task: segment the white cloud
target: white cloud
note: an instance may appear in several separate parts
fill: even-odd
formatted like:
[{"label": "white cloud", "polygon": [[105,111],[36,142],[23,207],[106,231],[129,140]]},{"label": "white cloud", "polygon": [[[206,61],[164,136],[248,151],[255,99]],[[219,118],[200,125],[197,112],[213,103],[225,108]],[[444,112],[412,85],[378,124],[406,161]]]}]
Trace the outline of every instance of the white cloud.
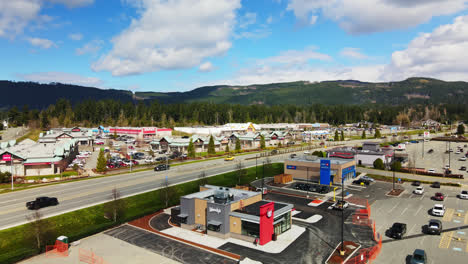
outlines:
[{"label": "white cloud", "polygon": [[440,26],[430,33],[424,33],[413,39],[405,50],[394,52],[392,55],[391,63],[386,67],[382,79],[391,80],[399,80],[414,76],[423,77],[431,77],[449,81],[468,81],[468,55],[466,52],[468,49],[468,16],[461,16],[454,19],[453,23]]},{"label": "white cloud", "polygon": [[235,10],[241,7],[240,0],[206,0],[202,1],[190,0],[176,0],[172,1],[154,0],[133,0],[133,4],[140,4],[141,18],[133,19],[130,26],[113,39],[113,49],[108,53],[92,64],[92,69],[96,71],[109,71],[115,76],[122,76],[162,70],[190,68],[200,64],[206,58],[222,55],[232,46],[229,37],[235,24]]},{"label": "white cloud", "polygon": [[289,50],[281,52],[279,55],[257,60],[257,64],[260,65],[283,64],[284,65],[298,65],[307,63],[311,60],[332,61],[333,59],[332,57],[326,54],[317,52],[317,47],[311,46],[301,50]]},{"label": "white cloud", "polygon": [[214,68],[211,62],[206,62],[202,64],[199,67],[199,71],[202,72],[209,72],[214,70]]},{"label": "white cloud", "polygon": [[74,34],[69,34],[68,37],[72,40],[78,41],[82,39],[83,37],[84,36],[80,33],[72,33]]},{"label": "white cloud", "polygon": [[314,15],[312,15],[310,19],[310,25],[314,25],[316,22],[318,18],[318,16]]},{"label": "white cloud", "polygon": [[87,43],[82,47],[81,48],[77,48],[75,52],[76,52],[77,55],[92,54],[94,54],[98,52],[102,47],[102,45],[105,43],[101,40],[94,40]]},{"label": "white cloud", "polygon": [[21,34],[30,21],[32,21],[37,18],[40,11],[41,6],[41,2],[38,0],[16,0],[14,1],[0,1],[0,37],[14,38],[17,35]]},{"label": "white cloud", "polygon": [[239,22],[239,28],[246,28],[251,25],[256,23],[256,19],[257,15],[256,13],[247,12],[244,16],[240,17]]},{"label": "white cloud", "polygon": [[81,7],[93,4],[94,2],[94,0],[45,0],[47,1],[56,4],[62,4],[68,7],[69,8],[74,8]]},{"label": "white cloud", "polygon": [[266,22],[267,24],[271,24],[273,22],[273,18],[271,15],[267,18]]},{"label": "white cloud", "polygon": [[378,32],[412,27],[428,21],[435,16],[448,15],[456,13],[466,9],[468,0],[453,0],[441,2],[434,0],[418,0],[414,1],[398,0],[318,0],[314,1],[304,0],[289,0],[287,10],[292,11],[299,20],[305,23],[309,20],[309,15],[321,15],[328,19],[335,21],[339,24],[341,28],[352,34],[357,34]]},{"label": "white cloud", "polygon": [[17,74],[18,77],[24,80],[42,83],[46,83],[57,82],[67,84],[72,84],[88,86],[100,86],[103,82],[99,78],[93,77],[88,77],[76,74],[61,72],[38,72],[40,73],[22,74]]},{"label": "white cloud", "polygon": [[355,48],[348,47],[341,49],[340,54],[341,56],[353,59],[360,59],[360,60],[364,59],[368,59],[369,57],[361,52],[359,48]]},{"label": "white cloud", "polygon": [[43,49],[48,49],[52,47],[57,47],[57,45],[52,41],[48,39],[40,38],[27,38],[27,40],[31,45],[42,48]]}]

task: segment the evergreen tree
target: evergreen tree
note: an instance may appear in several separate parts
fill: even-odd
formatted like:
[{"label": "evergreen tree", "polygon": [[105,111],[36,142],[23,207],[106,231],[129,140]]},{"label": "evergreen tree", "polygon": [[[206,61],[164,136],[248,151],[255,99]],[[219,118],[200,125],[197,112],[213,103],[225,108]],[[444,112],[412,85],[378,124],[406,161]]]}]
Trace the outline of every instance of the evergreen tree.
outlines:
[{"label": "evergreen tree", "polygon": [[344,141],[345,139],[344,135],[344,131],[342,129],[341,134],[341,136],[340,141]]},{"label": "evergreen tree", "polygon": [[282,146],[281,142],[278,143],[278,148],[281,148]]},{"label": "evergreen tree", "polygon": [[380,138],[381,136],[381,134],[379,129],[376,129],[375,132],[375,138]]},{"label": "evergreen tree", "polygon": [[230,153],[229,145],[226,145],[225,152],[226,153]]},{"label": "evergreen tree", "polygon": [[106,170],[106,160],[104,155],[104,151],[102,150],[100,150],[97,162],[96,171],[99,172],[105,172]]},{"label": "evergreen tree", "polygon": [[334,137],[334,141],[339,141],[339,137],[338,130],[336,130],[335,133]]},{"label": "evergreen tree", "polygon": [[242,151],[241,150],[241,147],[240,140],[238,139],[236,139],[235,147],[235,151],[238,152]]},{"label": "evergreen tree", "polygon": [[385,167],[383,162],[382,159],[379,158],[377,159],[373,162],[373,167],[376,169],[383,170]]},{"label": "evergreen tree", "polygon": [[211,135],[209,140],[208,149],[208,154],[212,155],[216,154],[214,140],[213,136]]},{"label": "evergreen tree", "polygon": [[459,135],[463,135],[465,132],[465,128],[463,124],[459,124],[457,128],[457,134]]},{"label": "evergreen tree", "polygon": [[260,138],[260,147],[261,149],[265,149],[265,139],[263,135],[261,135]]},{"label": "evergreen tree", "polygon": [[190,141],[187,149],[188,155],[188,157],[193,158],[195,158],[195,150],[192,138],[190,138]]},{"label": "evergreen tree", "polygon": [[366,135],[365,130],[363,130],[361,138],[364,139],[366,139]]}]

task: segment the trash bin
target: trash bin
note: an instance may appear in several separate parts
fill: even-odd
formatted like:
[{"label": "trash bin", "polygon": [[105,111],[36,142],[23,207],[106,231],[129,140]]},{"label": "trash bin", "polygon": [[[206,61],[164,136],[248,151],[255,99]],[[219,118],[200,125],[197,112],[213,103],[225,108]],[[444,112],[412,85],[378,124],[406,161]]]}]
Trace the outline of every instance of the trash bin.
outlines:
[{"label": "trash bin", "polygon": [[[63,252],[68,250],[68,244],[69,242],[68,237],[64,236],[59,236],[56,240],[56,248],[58,252]],[[63,243],[58,243],[58,242],[62,242]]]},{"label": "trash bin", "polygon": [[67,244],[69,243],[68,237],[64,236],[59,236],[57,239],[57,240]]}]

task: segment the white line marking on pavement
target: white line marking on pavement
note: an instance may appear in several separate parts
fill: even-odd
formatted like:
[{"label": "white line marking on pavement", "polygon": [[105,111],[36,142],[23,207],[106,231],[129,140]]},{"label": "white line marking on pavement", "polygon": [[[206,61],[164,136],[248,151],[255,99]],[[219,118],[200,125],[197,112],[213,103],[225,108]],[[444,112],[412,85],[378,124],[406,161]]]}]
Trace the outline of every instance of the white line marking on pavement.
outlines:
[{"label": "white line marking on pavement", "polygon": [[388,212],[390,213],[398,206],[399,202],[397,202]]},{"label": "white line marking on pavement", "polygon": [[420,199],[421,200],[424,198],[425,194],[423,194]]},{"label": "white line marking on pavement", "polygon": [[408,234],[411,234],[413,230],[416,226],[416,225],[415,223],[412,227],[411,229],[410,227]]},{"label": "white line marking on pavement", "polygon": [[418,215],[418,214],[421,210],[423,207],[421,204],[417,211],[413,214],[414,216]]},{"label": "white line marking on pavement", "polygon": [[409,206],[405,207],[403,211],[401,212],[400,216],[401,216],[405,213],[408,208],[408,207]]}]

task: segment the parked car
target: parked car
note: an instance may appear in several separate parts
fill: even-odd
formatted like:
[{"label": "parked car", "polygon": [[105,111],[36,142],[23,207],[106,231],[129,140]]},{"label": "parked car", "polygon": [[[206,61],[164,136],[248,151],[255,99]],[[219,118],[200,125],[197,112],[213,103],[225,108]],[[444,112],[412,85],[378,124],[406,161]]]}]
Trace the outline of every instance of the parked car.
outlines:
[{"label": "parked car", "polygon": [[388,236],[396,239],[400,239],[406,234],[407,228],[407,224],[397,222],[393,224],[388,231]]},{"label": "parked car", "polygon": [[419,181],[415,181],[411,184],[414,186],[420,186],[421,184],[421,182]]},{"label": "parked car", "polygon": [[464,190],[463,189],[459,195],[459,198],[462,199],[468,199],[468,191]]},{"label": "parked car", "polygon": [[429,153],[429,154],[434,152],[434,150],[433,149],[429,149],[427,153]]},{"label": "parked car", "polygon": [[102,141],[95,141],[95,144],[98,145],[104,145],[104,142]]},{"label": "parked car", "polygon": [[429,234],[431,234],[440,235],[442,230],[442,224],[440,220],[432,219],[430,219],[428,224],[426,232]]},{"label": "parked car", "polygon": [[436,170],[434,169],[430,169],[426,172],[431,173],[436,173]]},{"label": "parked car", "polygon": [[340,200],[336,202],[332,205],[333,210],[334,209],[339,210],[343,210],[349,207],[349,203],[346,201]]},{"label": "parked car", "polygon": [[372,178],[366,175],[359,178],[367,181],[373,182],[376,181]]},{"label": "parked car", "polygon": [[466,171],[466,166],[461,166],[459,170],[462,171]]},{"label": "parked car", "polygon": [[421,249],[416,249],[410,259],[410,264],[426,264],[427,262],[427,257],[425,251]]},{"label": "parked car", "polygon": [[49,206],[54,206],[59,204],[58,199],[54,197],[37,197],[34,201],[30,201],[26,203],[26,207],[31,210],[37,210],[41,208]]},{"label": "parked car", "polygon": [[440,216],[443,217],[445,213],[445,206],[442,204],[435,204],[431,211],[432,215],[436,216]]},{"label": "parked car", "polygon": [[434,200],[439,201],[443,201],[445,197],[443,193],[439,192],[438,192],[431,198]]},{"label": "parked car", "polygon": [[320,185],[322,186],[319,186],[319,188],[318,192],[321,194],[325,194],[329,192],[330,192],[330,190],[329,186],[324,185]]},{"label": "parked car", "polygon": [[369,185],[370,183],[370,181],[362,179],[357,179],[359,180],[355,180],[351,183],[358,185]]},{"label": "parked car", "polygon": [[465,157],[461,157],[460,156],[459,161],[465,161],[468,159]]},{"label": "parked car", "polygon": [[236,158],[233,156],[228,156],[223,160],[228,161],[232,161]]},{"label": "parked car", "polygon": [[278,150],[275,149],[271,151],[271,155],[275,155],[278,154]]},{"label": "parked car", "polygon": [[434,182],[433,183],[431,186],[433,188],[440,188],[440,182],[436,182],[438,181]]},{"label": "parked car", "polygon": [[145,160],[146,163],[152,163],[153,162],[153,158],[149,156],[150,157],[146,157]]},{"label": "parked car", "polygon": [[297,157],[297,154],[291,154],[290,157],[292,159]]},{"label": "parked car", "polygon": [[417,187],[413,192],[415,194],[417,194],[422,195],[424,192],[424,188],[421,186]]},{"label": "parked car", "polygon": [[160,171],[169,170],[170,166],[171,165],[162,164],[157,165],[154,169],[154,171]]}]

